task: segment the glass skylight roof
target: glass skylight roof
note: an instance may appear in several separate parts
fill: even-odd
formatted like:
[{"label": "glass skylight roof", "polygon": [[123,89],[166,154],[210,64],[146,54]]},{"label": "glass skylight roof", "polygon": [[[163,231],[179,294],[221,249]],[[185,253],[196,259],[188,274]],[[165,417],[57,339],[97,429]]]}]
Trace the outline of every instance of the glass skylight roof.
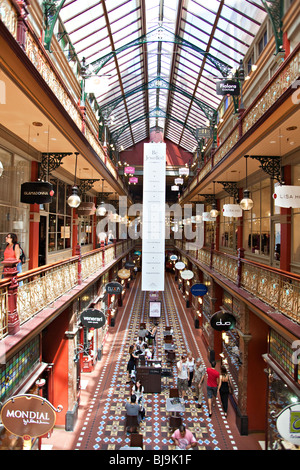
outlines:
[{"label": "glass skylight roof", "polygon": [[[107,117],[107,123],[117,149],[126,149],[149,137],[150,129],[156,126],[163,128],[165,137],[186,150],[192,152],[197,142],[190,130],[206,125],[207,117],[199,105],[200,101],[216,110],[221,100],[215,91],[215,81],[222,76],[222,68],[217,69],[214,60],[218,60],[229,70],[237,68],[240,60],[247,52],[266,15],[261,2],[250,0],[194,0],[180,2],[175,0],[70,0],[61,7],[60,18],[63,23],[80,61],[85,58],[90,71],[106,78],[104,87],[95,94],[103,115]],[[153,87],[153,81],[160,77],[164,79],[160,86]]]}]

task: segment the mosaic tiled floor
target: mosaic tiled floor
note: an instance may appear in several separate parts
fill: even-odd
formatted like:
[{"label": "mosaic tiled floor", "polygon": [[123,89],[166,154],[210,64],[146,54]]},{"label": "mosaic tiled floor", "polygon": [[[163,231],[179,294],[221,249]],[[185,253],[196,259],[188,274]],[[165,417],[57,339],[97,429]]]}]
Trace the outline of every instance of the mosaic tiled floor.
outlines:
[{"label": "mosaic tiled floor", "polygon": [[[130,386],[127,382],[127,366],[129,345],[135,343],[141,320],[148,323],[147,310],[148,300],[146,294],[140,290],[140,279],[136,278],[128,294],[126,304],[118,314],[116,326],[106,343],[97,378],[85,414],[80,430],[77,434],[73,448],[77,450],[117,450],[121,447],[130,443],[130,437],[125,428],[125,414],[124,403],[129,397]],[[163,333],[165,325],[172,326],[178,358],[182,352],[192,351],[194,357],[202,357],[200,349],[201,343],[199,330],[195,330],[184,304],[183,300],[170,274],[167,276],[165,292],[161,293],[162,311],[156,343],[156,359],[162,359],[163,368],[167,367],[166,360],[163,349]],[[212,418],[209,417],[205,395],[203,400],[202,409],[198,408],[191,388],[185,401],[186,410],[182,415],[184,424],[195,434],[199,450],[233,450],[238,448],[230,426],[225,418],[218,399]],[[174,446],[171,437],[171,432],[168,427],[168,418],[165,407],[166,399],[169,395],[169,389],[176,386],[177,373],[175,365],[168,366],[172,371],[172,377],[162,377],[162,390],[160,394],[145,394],[146,417],[140,426],[139,432],[143,435],[144,450],[173,450]]]}]

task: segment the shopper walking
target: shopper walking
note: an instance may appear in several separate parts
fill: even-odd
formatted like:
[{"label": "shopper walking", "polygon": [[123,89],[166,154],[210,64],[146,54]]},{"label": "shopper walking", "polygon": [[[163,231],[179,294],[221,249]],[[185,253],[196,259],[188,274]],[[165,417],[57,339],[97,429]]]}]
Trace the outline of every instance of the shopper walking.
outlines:
[{"label": "shopper walking", "polygon": [[193,357],[191,352],[188,352],[187,357],[187,364],[189,371],[188,387],[191,387],[192,383],[193,375],[194,373],[195,361]]},{"label": "shopper walking", "polygon": [[220,393],[220,396],[223,409],[225,416],[226,417],[227,417],[228,405],[228,399],[231,388],[230,379],[226,368],[223,364],[221,367],[221,372],[219,378],[218,392]]},{"label": "shopper walking", "polygon": [[208,400],[209,416],[213,415],[212,414],[212,404],[215,405],[216,398],[217,394],[219,376],[219,372],[215,369],[216,365],[216,361],[212,361],[211,363],[211,367],[207,369],[207,394]]},{"label": "shopper walking", "polygon": [[182,355],[180,361],[177,362],[177,372],[178,370],[177,386],[179,394],[184,400],[185,391],[186,393],[188,389],[188,385],[189,371],[187,364],[187,357],[184,355]]},{"label": "shopper walking", "polygon": [[198,407],[200,408],[202,407],[203,389],[204,380],[206,369],[205,365],[202,362],[200,358],[197,358],[195,364],[193,381],[195,386],[195,398],[198,402]]},{"label": "shopper walking", "polygon": [[131,381],[132,372],[135,370],[136,360],[140,357],[137,355],[135,355],[134,351],[134,347],[132,344],[129,349],[129,353],[130,357],[128,362],[127,365],[128,379],[127,383],[130,383]]}]

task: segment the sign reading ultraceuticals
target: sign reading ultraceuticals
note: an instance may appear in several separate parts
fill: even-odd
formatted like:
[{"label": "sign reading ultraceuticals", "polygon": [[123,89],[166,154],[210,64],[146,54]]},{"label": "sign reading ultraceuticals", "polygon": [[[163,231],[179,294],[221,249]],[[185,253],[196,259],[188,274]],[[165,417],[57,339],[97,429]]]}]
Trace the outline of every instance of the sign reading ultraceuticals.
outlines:
[{"label": "sign reading ultraceuticals", "polygon": [[165,208],[166,164],[166,143],[148,143],[144,145],[144,164],[143,168],[144,172],[143,181],[143,215],[142,238],[142,290],[145,291],[164,291],[165,239]]}]

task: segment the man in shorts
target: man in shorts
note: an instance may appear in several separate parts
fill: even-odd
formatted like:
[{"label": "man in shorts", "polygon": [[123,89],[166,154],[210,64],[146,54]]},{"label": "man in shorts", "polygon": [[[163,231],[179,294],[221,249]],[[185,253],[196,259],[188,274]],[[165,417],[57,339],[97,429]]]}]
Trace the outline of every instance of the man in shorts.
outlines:
[{"label": "man in shorts", "polygon": [[200,358],[197,358],[194,370],[194,378],[193,376],[195,387],[195,391],[196,395],[195,398],[198,402],[198,408],[202,408],[203,389],[203,385],[206,369],[205,365],[202,362]]},{"label": "man in shorts", "polygon": [[185,391],[187,392],[188,391],[188,387],[189,371],[187,364],[187,357],[183,355],[182,355],[180,360],[177,364],[178,375],[177,382],[177,387],[179,392],[179,396],[181,396],[184,400]]},{"label": "man in shorts", "polygon": [[208,400],[209,416],[213,415],[212,414],[212,400],[216,401],[217,392],[219,376],[219,372],[215,370],[216,362],[212,360],[211,364],[211,368],[207,368],[207,394]]}]

